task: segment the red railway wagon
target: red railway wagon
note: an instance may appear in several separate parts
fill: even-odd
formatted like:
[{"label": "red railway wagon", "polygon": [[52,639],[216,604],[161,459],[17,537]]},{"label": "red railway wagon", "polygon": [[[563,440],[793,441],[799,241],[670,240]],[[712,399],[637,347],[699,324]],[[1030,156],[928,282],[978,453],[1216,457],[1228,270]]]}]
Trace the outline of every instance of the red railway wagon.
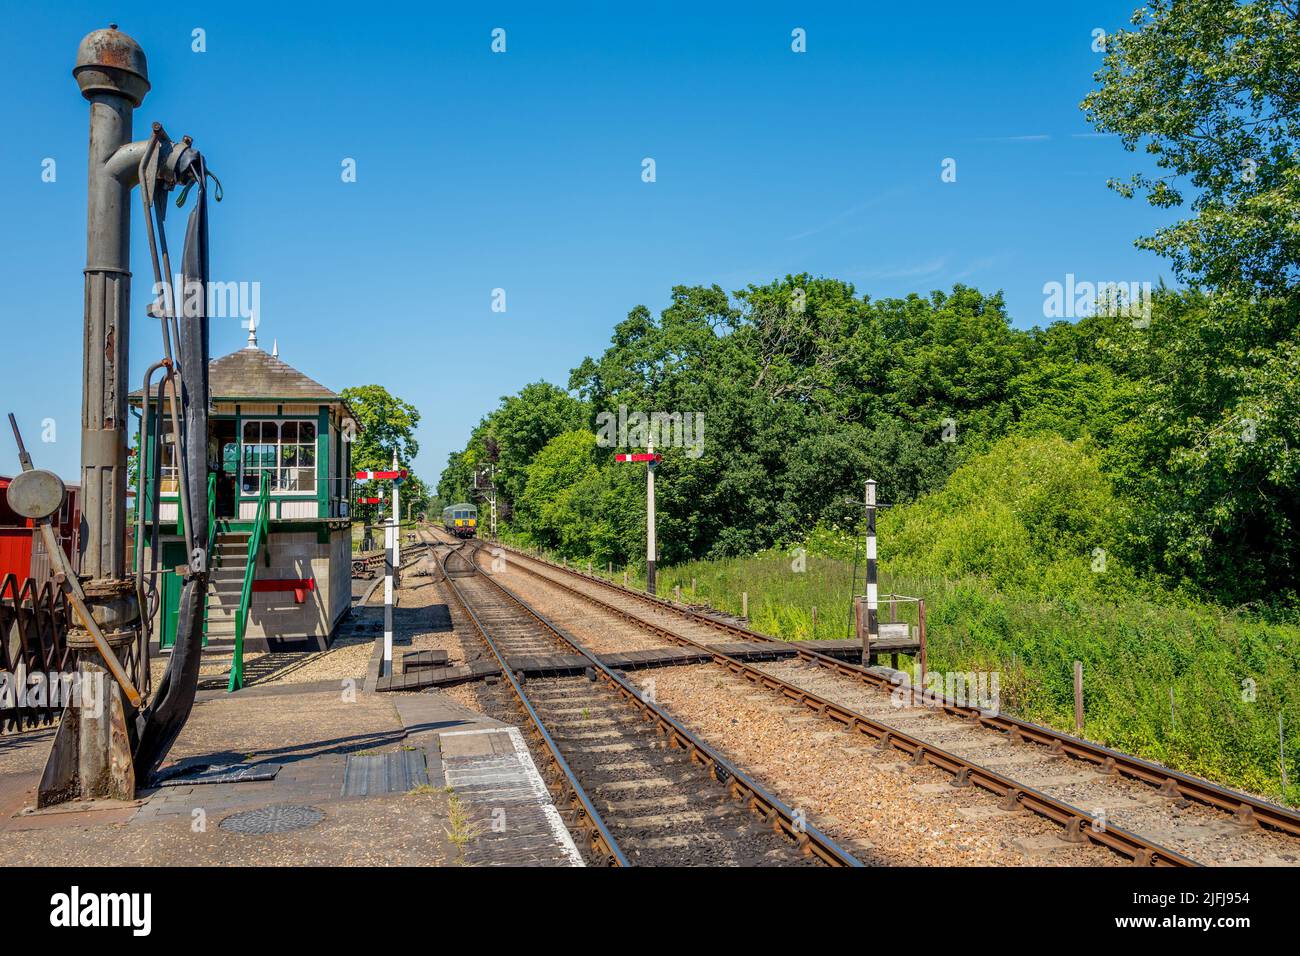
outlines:
[{"label": "red railway wagon", "polygon": [[[42,583],[52,573],[49,558],[45,553],[43,544],[35,533],[33,520],[17,515],[7,504],[7,491],[11,478],[0,475],[0,579],[12,572],[20,581],[30,576]],[[62,507],[55,517],[57,537],[74,570],[79,570],[80,513],[79,486],[70,485]]]}]

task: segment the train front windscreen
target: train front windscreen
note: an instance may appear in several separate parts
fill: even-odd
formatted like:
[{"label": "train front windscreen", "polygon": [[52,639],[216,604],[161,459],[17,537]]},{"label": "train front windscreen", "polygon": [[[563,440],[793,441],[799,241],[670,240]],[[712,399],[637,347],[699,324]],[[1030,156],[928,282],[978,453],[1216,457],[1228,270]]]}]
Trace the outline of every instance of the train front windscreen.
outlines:
[{"label": "train front windscreen", "polygon": [[474,506],[462,505],[448,508],[444,512],[444,527],[458,536],[467,537],[475,534],[477,525],[477,510]]}]

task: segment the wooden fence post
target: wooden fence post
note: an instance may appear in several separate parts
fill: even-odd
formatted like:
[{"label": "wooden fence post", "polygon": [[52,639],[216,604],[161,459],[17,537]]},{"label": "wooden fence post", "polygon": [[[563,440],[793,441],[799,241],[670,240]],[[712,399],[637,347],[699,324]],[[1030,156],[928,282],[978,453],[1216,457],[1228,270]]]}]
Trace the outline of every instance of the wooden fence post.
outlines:
[{"label": "wooden fence post", "polygon": [[1279,750],[1283,799],[1286,799],[1289,786],[1286,764],[1284,728],[1284,721],[1283,714],[1279,711],[1278,717],[1279,727]]},{"label": "wooden fence post", "polygon": [[927,667],[927,642],[926,619],[926,608],[924,599],[919,599],[918,604],[919,649],[920,663],[920,686],[925,687]]},{"label": "wooden fence post", "polygon": [[1077,736],[1083,736],[1084,724],[1083,683],[1083,662],[1075,660],[1074,665],[1074,728]]},{"label": "wooden fence post", "polygon": [[[897,622],[897,595],[891,592],[889,604],[889,620],[891,624]],[[899,656],[897,651],[891,652],[891,666],[894,670],[898,670],[899,660]]]},{"label": "wooden fence post", "polygon": [[742,609],[741,614],[742,618],[748,619],[748,592],[742,592]]}]

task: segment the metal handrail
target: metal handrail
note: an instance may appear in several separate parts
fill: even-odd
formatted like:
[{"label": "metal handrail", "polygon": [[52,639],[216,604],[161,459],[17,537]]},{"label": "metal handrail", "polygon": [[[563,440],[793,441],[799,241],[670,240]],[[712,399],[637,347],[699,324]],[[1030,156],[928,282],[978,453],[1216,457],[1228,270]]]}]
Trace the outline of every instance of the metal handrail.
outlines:
[{"label": "metal handrail", "polygon": [[249,540],[247,561],[239,606],[235,619],[236,631],[228,691],[233,692],[243,687],[243,645],[248,613],[251,605],[252,587],[257,562],[269,531],[269,483],[264,476],[261,483],[257,510]]},{"label": "metal handrail", "polygon": [[208,476],[207,491],[208,515],[208,532],[207,549],[210,559],[215,542],[216,532],[216,480],[217,476],[215,472],[210,472]]},{"label": "metal handrail", "polygon": [[[209,565],[208,569],[210,574],[214,571],[218,563],[218,556],[215,549],[215,544],[217,532],[216,515],[216,482],[217,476],[215,472],[209,472],[207,488],[208,520],[208,533],[206,545],[206,552]],[[203,615],[203,631],[205,638],[208,632],[210,605],[210,595],[205,595]]]}]

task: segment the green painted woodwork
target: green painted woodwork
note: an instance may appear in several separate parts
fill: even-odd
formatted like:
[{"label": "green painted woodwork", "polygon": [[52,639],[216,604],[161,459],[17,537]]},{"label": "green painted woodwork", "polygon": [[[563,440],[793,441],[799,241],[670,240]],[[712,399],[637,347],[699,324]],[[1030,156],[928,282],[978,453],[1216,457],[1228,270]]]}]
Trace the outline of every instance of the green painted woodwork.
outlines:
[{"label": "green painted woodwork", "polygon": [[[252,597],[252,585],[255,575],[257,559],[265,552],[269,527],[269,482],[262,481],[257,513],[249,540],[247,561],[239,606],[236,615],[236,633],[228,691],[233,692],[243,687],[243,651],[245,630]],[[265,556],[268,566],[271,561],[267,550]]]},{"label": "green painted woodwork", "polygon": [[[159,636],[160,646],[164,648],[174,646],[176,636],[179,601],[184,580],[182,576],[173,570],[167,570],[159,576],[159,585],[161,593],[161,632]],[[184,541],[163,541],[161,545],[160,570],[175,568],[187,564]],[[207,643],[205,631],[203,645]]]}]

